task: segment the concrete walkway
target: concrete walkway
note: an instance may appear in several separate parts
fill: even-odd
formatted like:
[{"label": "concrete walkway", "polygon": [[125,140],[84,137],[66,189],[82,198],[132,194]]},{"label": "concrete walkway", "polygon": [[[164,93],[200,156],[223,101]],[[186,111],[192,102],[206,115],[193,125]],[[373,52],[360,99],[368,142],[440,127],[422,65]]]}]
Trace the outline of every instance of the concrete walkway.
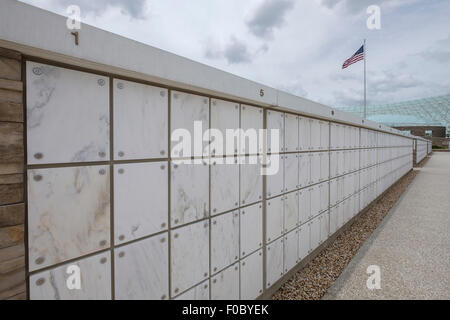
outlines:
[{"label": "concrete walkway", "polygon": [[[363,245],[325,296],[324,299],[450,299],[450,153],[434,153],[424,168],[419,168],[419,173],[398,201],[375,231]],[[380,267],[381,273],[381,289],[369,290],[366,284],[369,275],[366,271],[369,265],[376,265]]]}]

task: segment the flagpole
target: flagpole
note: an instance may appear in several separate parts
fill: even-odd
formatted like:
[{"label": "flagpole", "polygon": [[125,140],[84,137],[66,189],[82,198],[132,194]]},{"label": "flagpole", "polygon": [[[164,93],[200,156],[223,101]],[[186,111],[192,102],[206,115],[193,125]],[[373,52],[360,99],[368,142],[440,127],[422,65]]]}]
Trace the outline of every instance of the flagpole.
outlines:
[{"label": "flagpole", "polygon": [[366,55],[366,39],[364,39],[364,58],[364,107],[363,118],[366,119]]}]

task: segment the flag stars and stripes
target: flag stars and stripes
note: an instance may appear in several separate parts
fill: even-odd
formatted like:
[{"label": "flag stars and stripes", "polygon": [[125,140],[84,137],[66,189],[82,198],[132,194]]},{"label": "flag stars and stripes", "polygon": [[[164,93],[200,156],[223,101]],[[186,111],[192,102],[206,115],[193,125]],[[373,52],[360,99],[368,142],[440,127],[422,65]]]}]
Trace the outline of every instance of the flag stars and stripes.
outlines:
[{"label": "flag stars and stripes", "polygon": [[364,44],[359,50],[355,52],[355,54],[350,57],[350,58],[346,60],[342,66],[342,69],[344,69],[353,64],[359,61],[364,60],[365,55],[364,50]]}]

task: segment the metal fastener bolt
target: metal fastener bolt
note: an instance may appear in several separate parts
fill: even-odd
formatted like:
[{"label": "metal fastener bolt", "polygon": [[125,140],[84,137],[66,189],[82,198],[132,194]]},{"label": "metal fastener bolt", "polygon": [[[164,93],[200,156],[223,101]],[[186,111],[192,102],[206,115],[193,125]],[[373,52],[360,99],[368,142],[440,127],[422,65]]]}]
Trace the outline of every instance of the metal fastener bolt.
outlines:
[{"label": "metal fastener bolt", "polygon": [[36,281],[36,285],[39,286],[43,285],[45,282],[45,278],[40,278]]},{"label": "metal fastener bolt", "polygon": [[165,300],[166,299],[166,295],[162,295],[161,298],[161,300]]},{"label": "metal fastener bolt", "polygon": [[165,168],[165,165],[161,165],[160,168],[162,170],[166,169]]},{"label": "metal fastener bolt", "polygon": [[119,174],[123,174],[124,173],[124,169],[122,168],[121,167],[118,171]]},{"label": "metal fastener bolt", "polygon": [[41,153],[36,153],[35,155],[34,153],[34,158],[37,159],[42,159],[43,158],[43,154]]},{"label": "metal fastener bolt", "polygon": [[119,257],[121,258],[125,256],[125,251],[124,253],[123,251],[119,253]]},{"label": "metal fastener bolt", "polygon": [[120,235],[119,238],[120,241],[122,241],[126,238],[125,237],[124,235]]},{"label": "metal fastener bolt", "polygon": [[218,281],[215,279],[214,278],[213,283],[216,283]]},{"label": "metal fastener bolt", "polygon": [[179,220],[180,219],[175,219],[174,222],[176,224],[178,224]]},{"label": "metal fastener bolt", "polygon": [[32,72],[36,75],[42,75],[42,73],[43,73],[41,68],[39,67],[34,67],[32,70]]},{"label": "metal fastener bolt", "polygon": [[40,175],[36,175],[32,178],[36,181],[37,181],[37,182],[42,180],[42,176]]},{"label": "metal fastener bolt", "polygon": [[107,243],[107,241],[105,240],[103,240],[99,242],[100,246],[105,246]]},{"label": "metal fastener bolt", "polygon": [[119,157],[123,157],[124,156],[124,152],[123,151],[119,151],[118,154]]},{"label": "metal fastener bolt", "polygon": [[174,233],[174,238],[178,238],[179,236],[180,235],[176,233],[175,235]]},{"label": "metal fastener bolt", "polygon": [[105,80],[103,79],[98,79],[97,83],[98,81],[98,85],[103,86],[105,85]]},{"label": "metal fastener bolt", "polygon": [[38,257],[35,261],[35,263],[39,265],[43,263],[45,260],[45,258],[43,257]]},{"label": "metal fastener bolt", "polygon": [[161,226],[161,228],[165,228],[166,227],[166,223],[162,223]]},{"label": "metal fastener bolt", "polygon": [[165,155],[165,150],[161,150],[160,153],[161,155]]},{"label": "metal fastener bolt", "polygon": [[103,257],[104,258],[101,258],[100,262],[101,264],[105,264],[107,262],[107,258]]},{"label": "metal fastener bolt", "polygon": [[208,276],[208,272],[205,272],[204,275],[204,277],[207,277]]},{"label": "metal fastener bolt", "polygon": [[98,155],[99,153],[99,157],[103,158],[107,155],[106,154],[105,152],[99,152]]},{"label": "metal fastener bolt", "polygon": [[165,97],[165,91],[160,91],[160,95],[161,97]]},{"label": "metal fastener bolt", "polygon": [[217,267],[214,267],[214,271],[217,271]]},{"label": "metal fastener bolt", "polygon": [[166,239],[164,237],[159,240],[161,241],[159,242],[164,243]]},{"label": "metal fastener bolt", "polygon": [[100,169],[99,172],[100,175],[105,175],[106,173],[105,169]]},{"label": "metal fastener bolt", "polygon": [[175,288],[174,292],[177,293],[179,292],[179,289],[177,288]]}]

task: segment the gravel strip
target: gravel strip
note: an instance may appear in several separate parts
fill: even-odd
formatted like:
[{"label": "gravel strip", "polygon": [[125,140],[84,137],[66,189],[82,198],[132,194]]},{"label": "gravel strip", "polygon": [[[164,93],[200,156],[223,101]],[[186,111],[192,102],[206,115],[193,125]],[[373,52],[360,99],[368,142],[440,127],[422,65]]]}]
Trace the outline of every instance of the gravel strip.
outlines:
[{"label": "gravel strip", "polygon": [[419,171],[411,171],[390,188],[388,192],[380,199],[368,210],[359,216],[350,227],[336,238],[336,240],[318,254],[312,261],[285,283],[274,295],[271,299],[278,300],[319,300],[326,294],[329,288],[337,279],[367,238],[371,235]]}]

